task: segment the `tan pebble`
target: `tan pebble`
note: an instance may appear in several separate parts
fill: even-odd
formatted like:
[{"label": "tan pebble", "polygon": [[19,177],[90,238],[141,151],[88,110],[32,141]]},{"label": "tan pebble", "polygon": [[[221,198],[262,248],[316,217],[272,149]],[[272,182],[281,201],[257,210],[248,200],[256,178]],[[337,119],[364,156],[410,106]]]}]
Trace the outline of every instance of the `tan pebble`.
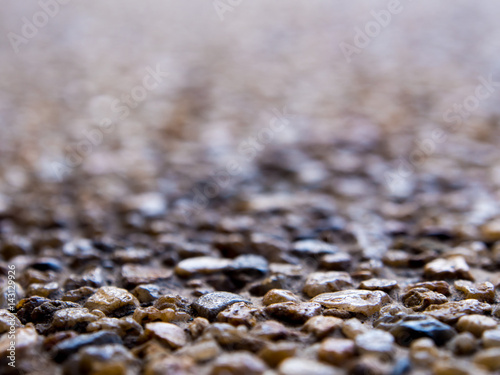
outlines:
[{"label": "tan pebble", "polygon": [[226,322],[236,326],[239,325],[245,325],[248,327],[254,326],[257,322],[256,316],[259,311],[258,309],[250,306],[245,302],[237,302],[228,307],[217,315],[216,320],[220,322]]},{"label": "tan pebble", "polygon": [[265,312],[270,315],[277,319],[289,322],[296,323],[302,323],[306,321],[312,317],[320,314],[322,309],[320,303],[310,302],[297,303],[293,302],[286,302],[282,303],[278,303],[270,305],[265,308]]},{"label": "tan pebble", "polygon": [[287,358],[294,356],[297,351],[298,346],[297,343],[291,342],[282,342],[274,343],[270,342],[258,353],[259,357],[267,363],[270,367],[274,367],[278,366],[281,362]]},{"label": "tan pebble", "polygon": [[245,374],[252,375],[261,375],[267,368],[266,364],[258,357],[250,353],[241,351],[243,352],[233,352],[222,355],[215,360],[209,375],[241,375]]},{"label": "tan pebble", "polygon": [[420,338],[413,341],[410,345],[410,357],[413,362],[420,365],[429,366],[433,363],[439,358],[440,354],[433,341],[429,338]]},{"label": "tan pebble", "polygon": [[189,375],[193,374],[195,363],[192,359],[186,356],[179,357],[175,356],[166,356],[159,355],[151,357],[154,358],[146,362],[145,366],[144,375],[163,375],[167,374],[178,375]]},{"label": "tan pebble", "polygon": [[484,240],[488,242],[492,242],[500,240],[500,218],[497,218],[486,223],[481,226],[480,230]]},{"label": "tan pebble", "polygon": [[210,323],[207,319],[199,317],[196,317],[188,326],[188,330],[193,338],[194,339],[195,339],[200,336],[203,332],[210,324]]},{"label": "tan pebble", "polygon": [[107,315],[119,310],[123,315],[134,310],[135,308],[139,306],[139,300],[125,289],[109,286],[105,286],[98,289],[93,295],[89,297],[84,306],[90,310],[98,309]]},{"label": "tan pebble", "polygon": [[369,331],[370,329],[367,325],[363,324],[359,319],[353,318],[343,322],[342,329],[342,333],[347,337],[353,339],[360,334],[362,334]]},{"label": "tan pebble", "polygon": [[413,284],[411,284],[406,287],[406,291],[410,291],[408,290],[418,288],[423,288],[443,294],[447,296],[450,295],[450,288],[449,284],[445,281],[424,281],[426,282],[421,282]]},{"label": "tan pebble", "polygon": [[357,347],[361,353],[366,354],[391,354],[394,349],[394,339],[393,335],[385,331],[377,329],[374,329],[361,334],[356,336],[355,341]]},{"label": "tan pebble", "polygon": [[337,366],[340,366],[350,359],[354,357],[356,353],[356,346],[353,340],[341,338],[327,338],[322,342],[318,352],[318,358],[321,360]]},{"label": "tan pebble", "polygon": [[371,279],[365,280],[360,283],[359,289],[374,290],[380,290],[386,292],[388,292],[396,288],[397,288],[398,284],[396,280],[386,279],[373,278]]},{"label": "tan pebble", "polygon": [[500,370],[500,347],[494,347],[483,350],[479,351],[474,357],[473,361],[477,364],[482,365],[486,367],[491,371],[496,371]]},{"label": "tan pebble", "polygon": [[443,258],[436,259],[426,264],[424,268],[424,273],[425,277],[432,279],[442,279],[459,278],[469,280],[474,280],[470,272],[469,267],[464,257],[460,256],[454,256],[445,259]]},{"label": "tan pebble", "polygon": [[269,320],[258,324],[251,330],[253,335],[262,339],[271,340],[286,339],[291,337],[295,335],[291,330],[286,327],[281,323],[273,320]]},{"label": "tan pebble", "polygon": [[287,302],[291,301],[292,302],[301,302],[299,298],[294,294],[290,291],[282,289],[273,289],[269,291],[268,291],[263,298],[263,303],[266,307],[267,306],[274,303]]},{"label": "tan pebble", "polygon": [[487,348],[494,347],[500,347],[500,327],[499,329],[489,330],[483,332],[482,337],[483,346]]},{"label": "tan pebble", "polygon": [[480,302],[474,299],[467,299],[460,301],[453,301],[438,305],[430,305],[424,312],[424,314],[431,316],[446,323],[454,323],[462,316],[469,314],[483,314],[492,310],[489,304]]},{"label": "tan pebble", "polygon": [[197,362],[203,362],[211,360],[217,357],[222,352],[220,346],[213,340],[204,340],[206,341],[201,341],[192,345],[186,346],[181,349],[176,353],[179,355],[186,355],[191,358]]},{"label": "tan pebble", "polygon": [[183,260],[177,264],[175,268],[175,272],[178,276],[183,277],[188,277],[192,276],[196,274],[212,274],[220,272],[226,269],[231,265],[232,261],[229,259],[224,258],[204,257],[194,257]]},{"label": "tan pebble", "polygon": [[309,275],[306,281],[304,286],[303,291],[307,296],[312,297],[322,293],[333,292],[341,290],[347,288],[352,287],[352,280],[350,275],[346,272],[329,271],[331,272],[315,272]]},{"label": "tan pebble", "polygon": [[343,320],[339,318],[328,316],[315,316],[307,321],[304,325],[302,329],[304,331],[312,334],[321,339],[337,330],[341,328],[343,323]]},{"label": "tan pebble", "polygon": [[334,308],[355,313],[361,313],[367,316],[370,316],[378,312],[383,305],[389,303],[391,299],[385,292],[379,291],[355,290],[347,290],[349,291],[344,291],[332,293],[324,293],[315,297],[310,301],[319,303],[327,308]]},{"label": "tan pebble", "polygon": [[421,311],[425,310],[429,306],[435,304],[442,304],[448,302],[448,298],[444,295],[440,293],[423,288],[414,288],[402,295],[402,301],[405,306],[411,308],[416,311]]},{"label": "tan pebble", "polygon": [[17,316],[5,309],[0,309],[0,335],[8,331],[9,331],[11,326],[15,328],[23,326],[22,325],[20,321],[17,317]]},{"label": "tan pebble", "polygon": [[479,367],[469,362],[463,362],[454,360],[452,361],[436,361],[432,367],[433,375],[486,375],[487,373],[483,367]]},{"label": "tan pebble", "polygon": [[497,322],[493,318],[482,315],[474,314],[470,315],[463,316],[459,319],[456,326],[459,331],[466,331],[470,332],[476,336],[476,337],[480,337],[484,331],[497,328]]},{"label": "tan pebble", "polygon": [[489,282],[485,282],[477,284],[464,280],[458,280],[454,282],[454,287],[459,291],[464,293],[466,299],[476,299],[483,302],[493,303],[495,298],[495,288],[493,284]]},{"label": "tan pebble", "polygon": [[158,322],[152,323],[147,323],[145,327],[145,333],[157,339],[171,348],[176,349],[185,345],[187,341],[185,333],[183,329],[175,325],[170,323]]},{"label": "tan pebble", "polygon": [[279,369],[279,374],[282,375],[339,375],[344,373],[343,370],[337,369],[331,366],[322,363],[317,361],[301,358],[292,357],[285,360],[280,364]]},{"label": "tan pebble", "polygon": [[452,351],[457,355],[468,355],[476,351],[478,345],[477,340],[472,333],[468,332],[462,332],[451,339],[445,346]]}]

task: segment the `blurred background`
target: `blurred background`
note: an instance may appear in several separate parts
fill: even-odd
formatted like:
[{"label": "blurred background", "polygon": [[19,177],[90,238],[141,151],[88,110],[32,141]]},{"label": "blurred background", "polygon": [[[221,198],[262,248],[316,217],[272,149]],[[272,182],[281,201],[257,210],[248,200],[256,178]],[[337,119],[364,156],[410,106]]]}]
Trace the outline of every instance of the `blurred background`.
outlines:
[{"label": "blurred background", "polygon": [[[443,116],[476,92],[481,77],[500,80],[498,2],[440,1],[361,2],[268,0],[218,1],[26,1],[4,0],[0,17],[1,40],[0,45],[0,203],[4,210],[39,208],[32,222],[63,220],[74,215],[74,203],[78,200],[82,215],[91,211],[93,219],[104,217],[103,206],[94,202],[121,202],[141,193],[159,192],[166,206],[174,209],[176,202],[192,200],[194,187],[206,180],[211,172],[234,160],[242,169],[237,183],[229,184],[219,196],[230,197],[243,191],[325,191],[346,199],[371,200],[375,208],[379,194],[389,194],[385,175],[397,171],[403,159],[407,161],[418,140],[430,138],[433,131],[441,129],[447,136],[396,190],[396,198],[405,200],[428,183],[438,189],[437,179],[448,179],[448,186],[475,183],[469,197],[476,197],[479,188],[486,201],[496,199],[500,188],[498,141],[500,134],[498,125],[500,90],[494,87],[465,115],[459,115],[461,126],[451,130]],[[275,111],[284,109],[291,115],[288,125],[252,157],[245,157],[241,144],[269,125]],[[105,118],[113,121],[106,132],[99,130]],[[241,182],[258,181],[263,188]],[[400,11],[389,12],[390,4]],[[490,210],[485,217],[499,213]]]}]

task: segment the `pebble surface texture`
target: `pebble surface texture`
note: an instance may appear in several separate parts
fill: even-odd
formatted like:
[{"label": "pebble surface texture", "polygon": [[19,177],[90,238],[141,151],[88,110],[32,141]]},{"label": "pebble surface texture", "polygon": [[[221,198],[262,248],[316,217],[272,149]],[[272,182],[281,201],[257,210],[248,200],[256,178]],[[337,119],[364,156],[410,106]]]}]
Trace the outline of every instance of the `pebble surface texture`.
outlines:
[{"label": "pebble surface texture", "polygon": [[[0,205],[0,375],[500,375],[500,79],[498,55],[500,2],[472,2],[464,0],[343,2],[286,0],[216,1],[110,0],[78,1],[4,1],[0,15]],[[15,350],[15,368],[9,364]],[[42,28],[45,12],[51,12]]]}]

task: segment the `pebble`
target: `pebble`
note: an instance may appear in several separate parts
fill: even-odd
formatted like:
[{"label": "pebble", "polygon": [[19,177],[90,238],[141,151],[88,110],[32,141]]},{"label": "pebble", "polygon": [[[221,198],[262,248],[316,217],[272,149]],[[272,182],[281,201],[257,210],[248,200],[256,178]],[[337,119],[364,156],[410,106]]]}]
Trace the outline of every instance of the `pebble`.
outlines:
[{"label": "pebble", "polygon": [[438,319],[446,323],[455,323],[461,316],[469,314],[483,314],[491,311],[491,307],[489,304],[480,302],[474,299],[465,299],[467,300],[448,302],[444,304],[430,306],[423,312],[425,314]]},{"label": "pebble", "polygon": [[139,368],[139,360],[122,345],[118,344],[106,344],[97,346],[93,345],[84,347],[78,351],[78,354],[70,359],[65,366],[66,373],[74,373],[79,370],[81,373],[96,374],[121,374],[125,375],[137,373]]},{"label": "pebble", "polygon": [[462,332],[454,337],[447,343],[447,347],[457,355],[469,355],[477,350],[478,346],[478,342],[472,333],[468,332]]},{"label": "pebble", "polygon": [[0,309],[0,334],[7,332],[12,328],[9,327],[13,327],[17,328],[22,326],[21,322],[20,321],[17,317],[17,316],[5,309]]},{"label": "pebble", "polygon": [[211,360],[220,355],[222,351],[220,347],[215,340],[206,340],[194,344],[189,346],[185,346],[176,353],[179,355],[185,355],[189,357],[197,362],[205,362]]},{"label": "pebble", "polygon": [[88,298],[89,297],[95,293],[96,289],[86,286],[80,288],[72,290],[65,292],[61,298],[62,299],[60,300],[73,302],[83,304]]},{"label": "pebble", "polygon": [[215,339],[224,349],[231,350],[247,350],[252,352],[256,352],[260,350],[264,347],[265,343],[261,338],[250,335],[249,336],[247,327],[243,325],[235,327],[227,323],[213,323],[205,330],[201,340],[208,339]]},{"label": "pebble", "polygon": [[280,342],[276,343],[270,342],[258,353],[258,356],[270,366],[274,368],[280,364],[284,360],[291,357],[294,357],[298,349],[297,343],[291,342]]},{"label": "pebble", "polygon": [[286,327],[281,323],[277,321],[272,320],[268,320],[257,324],[252,330],[253,335],[262,339],[269,340],[275,340],[286,339],[291,337],[295,335],[291,330]]},{"label": "pebble", "polygon": [[25,296],[24,288],[20,285],[18,283],[14,283],[12,287],[6,286],[0,289],[0,307],[1,309],[5,309],[9,308],[10,302],[9,304],[9,300],[11,300],[12,296],[10,293],[12,293],[12,289],[14,289],[14,295],[15,301],[21,301]]},{"label": "pebble", "polygon": [[247,249],[244,236],[238,233],[232,233],[227,235],[218,235],[214,238],[213,242],[213,246],[219,250],[223,256],[233,258],[237,256],[245,253]]},{"label": "pebble", "polygon": [[378,312],[383,305],[390,302],[390,297],[385,292],[379,291],[353,290],[348,290],[332,293],[324,293],[316,296],[310,301],[319,303],[327,308],[333,308],[354,313],[359,313],[370,316]]},{"label": "pebble", "polygon": [[356,355],[356,346],[353,340],[342,338],[327,338],[322,342],[320,347],[318,351],[318,358],[323,361],[332,364],[336,366],[341,366],[352,358]]},{"label": "pebble", "polygon": [[460,256],[453,256],[445,259],[443,258],[436,259],[426,264],[424,268],[424,276],[430,279],[459,279],[474,280],[470,272],[469,267],[464,257]]},{"label": "pebble", "polygon": [[358,335],[368,332],[370,329],[367,325],[363,324],[360,320],[356,318],[354,318],[343,321],[342,329],[342,333],[347,337],[351,339],[355,339]]},{"label": "pebble", "polygon": [[389,292],[394,289],[398,287],[398,283],[396,280],[386,279],[373,278],[366,280],[362,281],[359,287],[359,289],[371,290],[380,290],[385,292]]},{"label": "pebble", "polygon": [[440,354],[433,340],[429,338],[419,338],[412,342],[410,346],[410,357],[413,363],[420,366],[425,366],[430,367],[433,363],[439,359]]},{"label": "pebble", "polygon": [[36,262],[32,263],[28,266],[39,271],[49,271],[59,272],[63,270],[63,264],[58,259],[46,257],[40,257],[42,258],[38,258]]},{"label": "pebble", "polygon": [[411,308],[415,311],[421,311],[425,310],[429,306],[435,304],[442,304],[448,302],[448,298],[444,295],[440,293],[421,287],[419,288],[410,289],[410,290],[401,296],[403,304],[407,307]]},{"label": "pebble", "polygon": [[149,249],[131,248],[127,248],[125,249],[118,249],[113,252],[112,259],[115,263],[121,264],[128,263],[145,263],[151,259],[153,255],[153,251]]},{"label": "pebble", "polygon": [[495,297],[495,289],[494,285],[490,282],[486,282],[475,284],[469,281],[463,280],[456,280],[454,284],[455,289],[463,293],[464,293],[466,299],[476,299],[480,301],[490,303],[494,303]]},{"label": "pebble", "polygon": [[455,360],[440,361],[436,361],[432,367],[433,375],[486,375],[487,373],[486,369],[482,366],[477,366],[469,362],[465,362],[454,359]]},{"label": "pebble", "polygon": [[87,326],[87,332],[92,332],[104,330],[107,331],[112,331],[116,333],[125,340],[131,338],[135,338],[142,334],[143,330],[140,324],[138,324],[132,317],[115,318],[103,317],[98,320],[91,323]]},{"label": "pebble", "polygon": [[283,260],[283,254],[286,254],[289,246],[287,242],[282,239],[282,238],[264,233],[252,233],[250,236],[250,246],[252,250],[256,253],[266,257],[269,261],[278,262]]},{"label": "pebble", "polygon": [[310,318],[301,329],[304,331],[312,334],[319,339],[321,339],[333,333],[337,330],[341,329],[343,322],[343,320],[339,318],[328,316],[320,316],[322,315]]},{"label": "pebble", "polygon": [[304,286],[303,291],[307,296],[312,297],[322,293],[335,292],[343,289],[352,287],[352,280],[350,275],[346,272],[332,271],[327,272],[314,272],[308,276]]},{"label": "pebble", "polygon": [[374,329],[367,332],[360,334],[356,336],[355,341],[357,347],[361,353],[368,354],[391,354],[394,349],[394,337],[389,333],[385,331],[377,329]]},{"label": "pebble", "polygon": [[264,276],[269,272],[269,268],[268,261],[262,255],[245,254],[237,257],[226,270],[225,272],[237,285],[242,286],[249,282]]},{"label": "pebble", "polygon": [[424,281],[426,282],[421,282],[408,285],[406,289],[407,291],[411,289],[421,288],[425,288],[429,290],[437,292],[447,296],[451,295],[450,294],[450,288],[449,284],[445,281]]},{"label": "pebble", "polygon": [[89,324],[99,319],[98,315],[90,313],[87,308],[66,308],[56,311],[53,315],[51,325],[52,331],[67,330],[73,330],[77,331],[84,332]]},{"label": "pebble", "polygon": [[217,315],[216,320],[220,322],[226,322],[231,324],[235,326],[242,325],[249,327],[255,326],[257,322],[257,318],[259,315],[259,309],[250,306],[245,302],[238,302],[231,305],[222,311]]},{"label": "pebble", "polygon": [[480,229],[481,234],[484,240],[488,242],[492,242],[500,240],[500,219],[498,218],[497,218],[486,223],[481,226]]},{"label": "pebble", "polygon": [[475,314],[470,315],[466,315],[459,318],[456,327],[458,331],[466,331],[470,332],[476,336],[476,337],[480,337],[484,331],[493,329],[497,328],[497,323],[495,319],[483,315]]},{"label": "pebble", "polygon": [[160,310],[153,306],[146,307],[142,307],[136,308],[132,316],[134,320],[141,324],[154,321],[172,322],[175,321],[187,321],[191,318],[189,314],[181,311],[176,311],[170,308],[167,308]]},{"label": "pebble", "polygon": [[267,370],[266,364],[258,357],[250,353],[241,351],[240,353],[236,351],[222,355],[215,360],[209,375],[243,375],[241,374],[250,375],[260,375]]},{"label": "pebble", "polygon": [[148,304],[153,302],[159,298],[161,294],[160,291],[160,287],[154,284],[145,284],[143,285],[139,285],[133,289],[131,293],[138,299],[141,304]]},{"label": "pebble", "polygon": [[302,256],[319,256],[327,254],[333,254],[339,252],[339,248],[332,244],[323,241],[312,239],[307,239],[294,242],[292,248],[292,252],[297,255]]},{"label": "pebble", "polygon": [[[11,343],[13,340],[15,343],[14,356],[16,360],[16,365],[19,365],[19,361],[23,358],[32,358],[34,349],[41,343],[41,339],[34,327],[24,327],[16,329],[15,340],[11,339],[10,334],[5,334],[0,337],[0,362],[3,366],[3,372],[7,367],[5,364],[8,357],[12,354]],[[17,371],[12,373],[18,373]]]},{"label": "pebble", "polygon": [[58,283],[56,282],[49,282],[51,283],[44,284],[34,283],[29,285],[28,289],[26,291],[26,295],[29,296],[36,296],[47,297],[52,296],[61,290]]},{"label": "pebble", "polygon": [[70,275],[66,280],[64,284],[65,290],[71,290],[80,288],[86,286],[94,288],[98,288],[104,285],[105,281],[105,273],[102,267],[94,267],[78,275]]},{"label": "pebble", "polygon": [[352,263],[352,258],[350,254],[343,252],[339,252],[334,254],[327,254],[321,257],[320,262],[320,267],[327,270],[342,271],[348,270]]},{"label": "pebble", "polygon": [[207,275],[221,272],[227,269],[231,266],[232,262],[230,259],[223,258],[207,257],[195,257],[183,260],[177,264],[175,268],[175,272],[178,276],[183,277],[190,277],[197,274],[202,274]]},{"label": "pebble", "polygon": [[181,357],[173,356],[158,355],[149,360],[145,365],[144,375],[193,375],[197,373],[194,368],[195,362],[191,359],[185,356]]},{"label": "pebble", "polygon": [[145,326],[145,334],[155,338],[172,349],[176,349],[183,346],[187,344],[187,338],[186,334],[183,329],[174,324],[162,322],[155,322],[151,323],[147,323]]},{"label": "pebble", "polygon": [[304,302],[300,303],[292,302],[284,302],[272,304],[266,307],[264,311],[271,316],[279,320],[291,323],[303,323],[312,317],[320,314],[322,309],[320,304],[315,302]]},{"label": "pebble", "polygon": [[229,306],[235,303],[240,302],[251,303],[241,296],[233,293],[225,292],[213,292],[204,295],[198,298],[192,305],[193,309],[202,317],[206,318],[212,321],[218,316],[216,315]]},{"label": "pebble", "polygon": [[62,362],[68,358],[72,354],[78,352],[82,348],[86,346],[101,346],[107,344],[120,344],[123,342],[115,332],[100,331],[99,332],[88,334],[82,334],[65,340],[55,345],[52,349],[52,357],[57,362]]},{"label": "pebble", "polygon": [[136,297],[124,289],[110,286],[105,286],[100,288],[91,296],[87,300],[83,306],[91,310],[97,309],[101,311],[105,314],[108,315],[112,314],[116,316],[124,316],[132,313],[135,308],[139,306],[139,302]]},{"label": "pebble", "polygon": [[280,365],[278,371],[280,375],[305,375],[303,374],[312,375],[339,375],[343,373],[343,371],[317,361],[312,360],[303,358],[292,357],[284,360]]},{"label": "pebble", "polygon": [[192,322],[190,322],[187,328],[193,339],[195,339],[199,337],[210,324],[210,323],[207,319],[200,317],[195,317]]},{"label": "pebble", "polygon": [[474,356],[473,360],[476,364],[484,366],[491,371],[496,371],[500,370],[500,347],[494,347],[486,349],[480,351]]},{"label": "pebble", "polygon": [[443,323],[436,319],[430,317],[422,318],[420,316],[418,320],[404,320],[396,324],[390,329],[390,333],[394,336],[397,343],[403,346],[408,346],[415,340],[421,338],[430,338],[438,345],[442,345],[452,338],[456,333],[454,329],[446,324]]},{"label": "pebble", "polygon": [[500,328],[496,328],[498,329],[484,331],[482,335],[482,341],[483,345],[485,348],[496,347],[500,347]]},{"label": "pebble", "polygon": [[299,297],[295,295],[295,294],[288,290],[282,289],[273,289],[268,292],[264,295],[262,303],[266,306],[276,303],[287,302],[301,302]]},{"label": "pebble", "polygon": [[160,267],[153,267],[134,264],[127,264],[122,267],[121,272],[121,282],[125,288],[130,289],[138,286],[136,285],[153,283],[168,279],[172,276],[172,271],[164,269]]},{"label": "pebble", "polygon": [[268,292],[273,289],[289,289],[291,286],[290,278],[284,275],[280,274],[275,274],[277,275],[272,275],[259,282],[255,282],[249,287],[249,291],[252,295],[259,296],[263,296]]}]

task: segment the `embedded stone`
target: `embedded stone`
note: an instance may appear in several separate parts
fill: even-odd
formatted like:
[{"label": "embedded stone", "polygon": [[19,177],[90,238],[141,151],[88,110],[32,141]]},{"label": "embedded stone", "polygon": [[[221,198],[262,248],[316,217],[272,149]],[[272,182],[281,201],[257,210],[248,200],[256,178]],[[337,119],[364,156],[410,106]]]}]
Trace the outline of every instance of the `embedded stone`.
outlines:
[{"label": "embedded stone", "polygon": [[421,311],[425,310],[429,306],[435,304],[442,304],[448,302],[448,298],[444,295],[440,293],[429,290],[425,288],[414,288],[402,295],[402,301],[405,306],[411,308],[416,311]]},{"label": "embedded stone", "polygon": [[426,264],[424,268],[424,276],[431,279],[459,279],[474,280],[470,272],[469,267],[464,257],[460,256],[453,256],[448,258],[442,258],[436,259]]},{"label": "embedded stone", "polygon": [[149,335],[157,339],[171,348],[176,349],[183,346],[187,343],[187,338],[184,330],[176,325],[170,323],[158,322],[154,322],[152,323],[147,323],[145,327],[145,334]]},{"label": "embedded stone", "polygon": [[331,271],[327,272],[315,272],[309,275],[304,286],[303,291],[307,296],[312,297],[322,293],[335,292],[347,288],[352,287],[352,281],[351,276],[346,272]]},{"label": "embedded stone", "polygon": [[372,278],[372,279],[365,280],[360,283],[359,289],[372,290],[380,290],[385,292],[389,292],[394,289],[397,288],[398,284],[396,280]]},{"label": "embedded stone", "polygon": [[266,306],[274,303],[289,302],[301,302],[299,297],[295,295],[295,294],[288,290],[280,289],[273,289],[268,292],[264,295],[262,303]]},{"label": "embedded stone", "polygon": [[193,309],[201,316],[206,318],[210,320],[214,320],[219,312],[231,305],[238,302],[242,302],[251,303],[245,299],[241,296],[233,293],[225,292],[213,292],[204,295],[198,298],[192,305]]},{"label": "embedded stone", "polygon": [[192,276],[196,274],[204,274],[206,275],[221,272],[227,269],[233,263],[230,259],[210,257],[196,257],[183,260],[177,264],[175,268],[175,272],[178,276],[183,277],[188,277]]},{"label": "embedded stone", "polygon": [[302,329],[304,331],[312,334],[318,338],[321,339],[334,332],[341,329],[343,322],[343,320],[339,318],[328,316],[320,316],[311,317],[304,325]]},{"label": "embedded stone", "polygon": [[356,336],[355,341],[357,347],[361,353],[370,354],[389,354],[393,352],[394,348],[394,337],[389,333],[385,331],[377,329],[374,329],[369,331],[362,334]]},{"label": "embedded stone", "polygon": [[318,351],[318,358],[323,361],[327,362],[336,366],[341,366],[355,356],[356,352],[356,346],[353,340],[342,338],[328,338],[323,341]]},{"label": "embedded stone", "polygon": [[476,337],[480,337],[484,331],[493,329],[497,328],[497,323],[495,319],[482,315],[475,314],[471,315],[466,315],[459,318],[456,327],[459,331],[466,331],[470,332],[476,336]]},{"label": "embedded stone", "polygon": [[390,302],[390,297],[385,292],[379,291],[353,290],[348,290],[332,293],[324,293],[316,296],[310,301],[319,303],[327,308],[331,308],[354,313],[359,313],[370,316],[378,312],[383,305]]},{"label": "embedded stone", "polygon": [[320,314],[322,309],[320,304],[315,302],[304,302],[300,303],[292,302],[284,302],[282,303],[277,303],[269,305],[265,308],[265,312],[270,315],[279,320],[286,321],[292,323],[302,323],[306,321],[312,317]]},{"label": "embedded stone", "polygon": [[460,301],[453,301],[438,305],[430,305],[424,312],[424,314],[438,319],[446,323],[455,323],[461,316],[471,314],[483,314],[491,311],[492,308],[489,304],[480,302],[474,299],[468,299]]},{"label": "embedded stone", "polygon": [[494,285],[490,282],[486,282],[475,284],[472,282],[464,280],[458,280],[454,282],[454,287],[459,291],[464,293],[466,299],[476,299],[482,302],[494,303],[495,297],[495,289]]},{"label": "embedded stone", "polygon": [[116,316],[123,316],[132,313],[135,308],[139,306],[139,300],[125,289],[109,286],[105,286],[98,289],[95,294],[89,297],[83,306],[91,310],[97,309],[101,311],[105,314],[108,315],[112,314]]}]

